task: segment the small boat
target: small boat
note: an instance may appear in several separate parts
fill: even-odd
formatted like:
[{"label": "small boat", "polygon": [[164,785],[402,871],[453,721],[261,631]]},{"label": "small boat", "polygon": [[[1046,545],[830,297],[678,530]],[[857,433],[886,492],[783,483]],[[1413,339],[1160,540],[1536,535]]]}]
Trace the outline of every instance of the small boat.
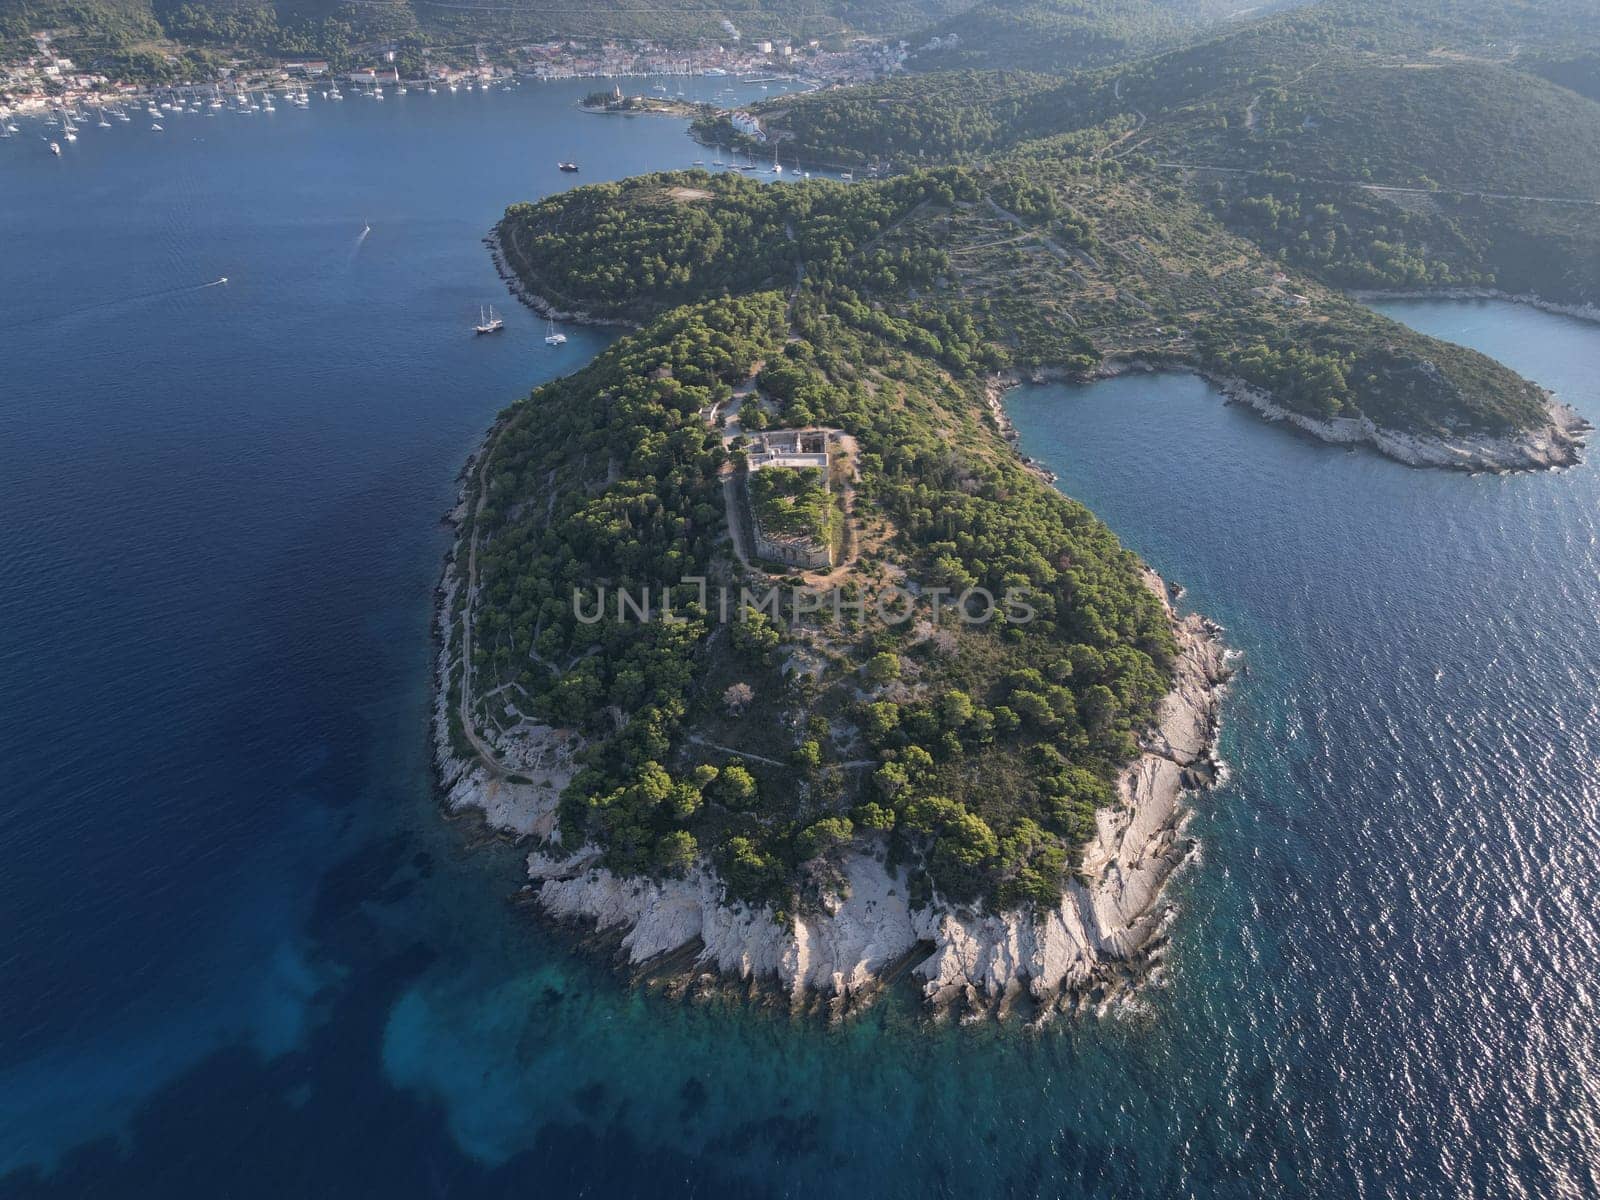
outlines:
[{"label": "small boat", "polygon": [[219,277],[215,284],[222,285],[226,285],[229,281],[226,275]]},{"label": "small boat", "polygon": [[547,333],[544,340],[547,345],[555,346],[564,345],[567,341],[567,336],[563,333],[556,330],[552,320],[547,318]]},{"label": "small boat", "polygon": [[496,333],[503,329],[503,319],[496,314],[492,306],[490,305],[486,314],[480,306],[480,321],[475,327],[475,334],[482,335]]},{"label": "small boat", "polygon": [[560,171],[570,173],[575,173],[579,171],[578,165],[572,161],[562,161],[557,164]]},{"label": "small boat", "polygon": [[854,176],[852,172],[847,171],[842,173],[840,177],[842,181],[849,182],[853,182]]},{"label": "small boat", "polygon": [[163,131],[163,126],[158,123],[152,122],[151,129],[153,131]]},{"label": "small boat", "polygon": [[49,144],[49,148],[51,153],[56,156],[60,156],[62,152],[60,144],[52,140]]},{"label": "small boat", "polygon": [[698,167],[702,167],[705,165],[705,161],[702,159],[696,159],[692,161],[692,165]]}]

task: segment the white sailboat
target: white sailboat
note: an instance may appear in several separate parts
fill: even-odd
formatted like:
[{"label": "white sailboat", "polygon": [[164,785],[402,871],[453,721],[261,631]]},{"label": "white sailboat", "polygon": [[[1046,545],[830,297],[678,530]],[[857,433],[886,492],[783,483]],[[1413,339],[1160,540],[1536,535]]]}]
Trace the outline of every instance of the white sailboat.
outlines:
[{"label": "white sailboat", "polygon": [[480,321],[475,327],[475,334],[482,335],[496,333],[503,329],[503,319],[498,316],[491,305],[486,314],[480,305]]},{"label": "white sailboat", "polygon": [[553,323],[553,319],[547,318],[547,333],[544,339],[546,345],[557,346],[567,343],[567,336],[563,333],[556,330]]}]

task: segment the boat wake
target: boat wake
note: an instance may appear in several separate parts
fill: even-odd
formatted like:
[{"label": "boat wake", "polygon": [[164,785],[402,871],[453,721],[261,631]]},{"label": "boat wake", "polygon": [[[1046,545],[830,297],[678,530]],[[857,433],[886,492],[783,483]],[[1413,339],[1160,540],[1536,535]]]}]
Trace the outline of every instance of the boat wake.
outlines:
[{"label": "boat wake", "polygon": [[178,286],[116,297],[60,311],[38,315],[7,323],[0,328],[11,329],[27,327],[70,318],[119,306],[141,303],[193,293],[227,285],[230,278],[224,275],[205,283]]}]

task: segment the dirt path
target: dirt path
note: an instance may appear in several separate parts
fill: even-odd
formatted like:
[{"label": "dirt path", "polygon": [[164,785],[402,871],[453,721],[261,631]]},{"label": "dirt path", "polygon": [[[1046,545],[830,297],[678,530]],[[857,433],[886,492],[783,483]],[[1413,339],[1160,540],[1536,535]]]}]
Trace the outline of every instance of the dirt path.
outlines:
[{"label": "dirt path", "polygon": [[754,545],[752,536],[744,521],[745,504],[737,472],[730,463],[722,468],[724,498],[727,521],[735,555],[743,568],[753,570]]},{"label": "dirt path", "polygon": [[[781,762],[770,758],[712,742],[692,733],[686,740],[690,743],[746,760],[786,769],[792,768],[793,764]],[[875,768],[882,764],[879,759],[861,759],[822,765],[822,770],[831,771],[870,768]]]},{"label": "dirt path", "polygon": [[468,561],[461,614],[462,630],[462,672],[459,714],[463,735],[478,755],[485,768],[495,780],[504,777],[509,771],[491,748],[478,737],[471,718],[472,700],[472,615],[477,586],[478,515],[486,501],[487,487],[487,469],[494,441],[499,436],[496,430],[485,443],[478,468],[478,492],[476,502],[470,514],[473,524],[468,546]]}]

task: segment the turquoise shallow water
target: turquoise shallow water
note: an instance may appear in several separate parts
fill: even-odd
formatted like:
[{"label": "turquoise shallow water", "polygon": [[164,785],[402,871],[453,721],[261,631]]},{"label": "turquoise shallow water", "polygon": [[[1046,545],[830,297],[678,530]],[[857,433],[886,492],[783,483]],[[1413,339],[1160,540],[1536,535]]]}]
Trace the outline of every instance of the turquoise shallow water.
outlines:
[{"label": "turquoise shallow water", "polygon": [[[549,352],[533,315],[509,306],[501,340],[465,336],[480,303],[505,300],[478,240],[504,203],[564,185],[553,162],[577,154],[589,179],[684,164],[699,154],[675,122],[581,117],[577,84],[483,95],[356,102],[256,117],[91,131],[59,162],[29,143],[0,144],[0,503],[0,964],[0,1192],[18,1195],[1278,1195],[1583,1195],[1597,1190],[1593,1010],[1600,586],[1595,470],[1506,478],[1436,475],[1314,445],[1265,426],[1185,376],[1030,389],[1011,397],[1025,446],[1227,629],[1247,664],[1226,705],[1227,784],[1197,801],[1202,856],[1175,889],[1181,907],[1163,983],[1134,1007],[1045,1031],[922,1026],[902,995],[834,1031],[728,1008],[683,1006],[628,991],[505,903],[518,881],[515,856],[438,819],[427,773],[428,612],[456,470],[499,406],[604,344],[587,330]],[[1495,353],[1600,418],[1599,329],[1504,305],[1391,305],[1401,320]]]}]

